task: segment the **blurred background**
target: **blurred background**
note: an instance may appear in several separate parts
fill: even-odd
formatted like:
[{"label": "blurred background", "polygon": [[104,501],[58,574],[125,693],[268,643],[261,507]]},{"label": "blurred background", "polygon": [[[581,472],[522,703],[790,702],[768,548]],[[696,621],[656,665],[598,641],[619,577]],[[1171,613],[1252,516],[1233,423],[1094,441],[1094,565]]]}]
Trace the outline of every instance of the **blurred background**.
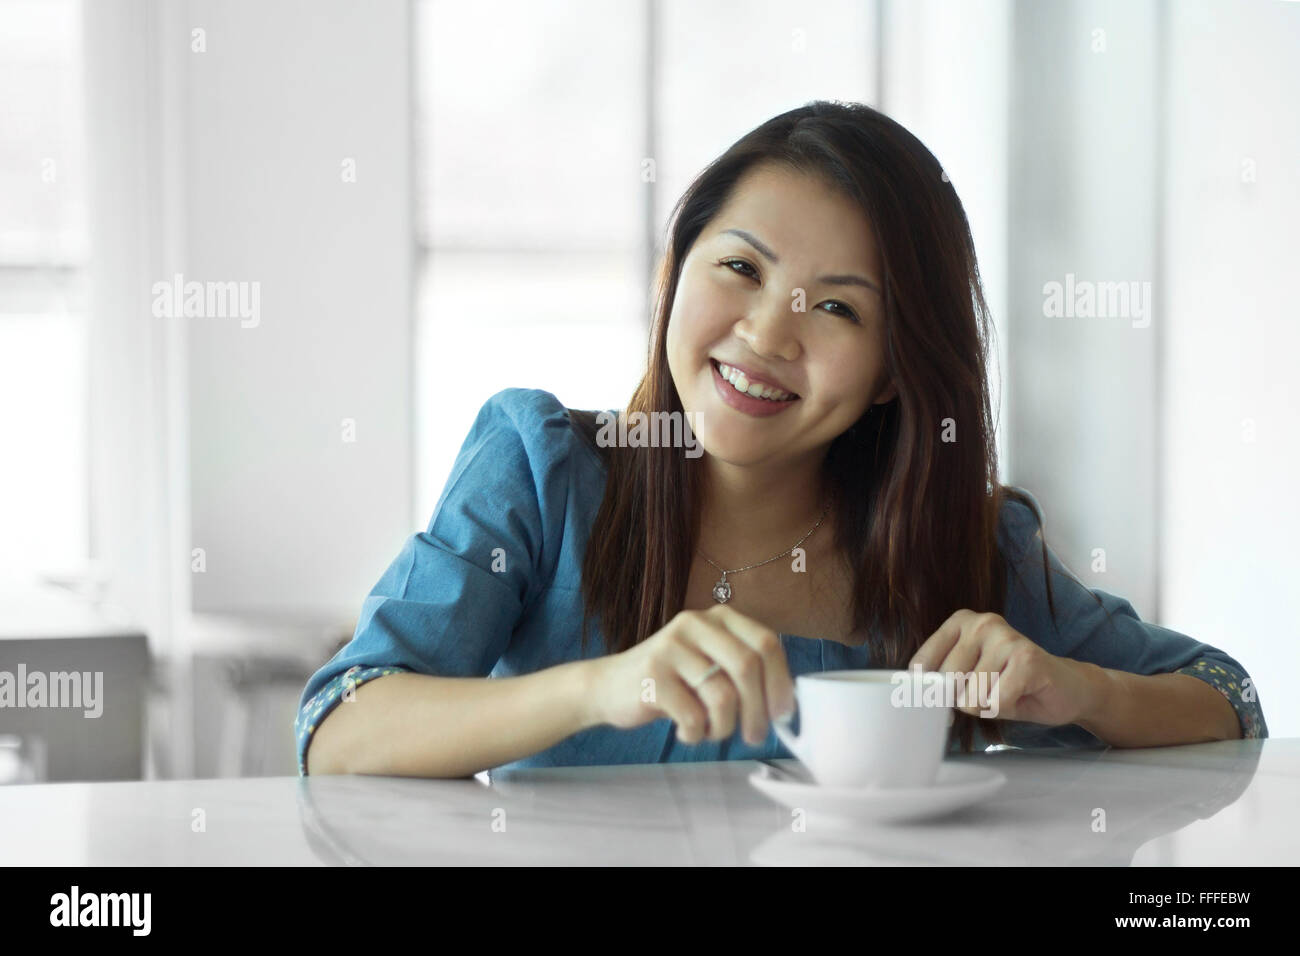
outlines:
[{"label": "blurred background", "polygon": [[[909,127],[941,160],[969,214],[996,329],[1001,476],[1039,498],[1051,546],[1086,584],[1127,597],[1142,617],[1227,650],[1254,675],[1273,736],[1300,734],[1300,705],[1284,688],[1300,661],[1291,592],[1300,537],[1295,263],[1300,252],[1300,4],[1278,0],[963,0],[500,0],[491,4],[421,0],[0,0],[0,588],[0,669],[104,671],[105,714],[0,708],[0,781],[293,775],[292,723],[304,681],[352,633],[361,601],[411,533],[425,528],[457,450],[483,400],[505,386],[547,388],[570,407],[619,408],[643,367],[653,268],[671,206],[700,168],[764,119],[817,98],[868,102]],[[1112,308],[1052,309],[1051,285],[1096,291]],[[192,282],[205,291],[189,313],[179,292]]]}]

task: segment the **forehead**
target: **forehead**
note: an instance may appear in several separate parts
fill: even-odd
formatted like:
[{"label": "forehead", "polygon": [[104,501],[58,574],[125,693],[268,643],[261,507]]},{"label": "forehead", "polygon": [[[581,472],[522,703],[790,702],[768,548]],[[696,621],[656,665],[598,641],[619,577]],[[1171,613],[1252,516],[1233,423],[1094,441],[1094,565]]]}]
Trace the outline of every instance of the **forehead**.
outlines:
[{"label": "forehead", "polygon": [[707,230],[705,237],[743,243],[738,237],[721,235],[725,229],[738,228],[750,232],[771,247],[785,266],[840,271],[865,266],[878,275],[879,253],[875,232],[866,214],[855,201],[820,179],[774,164],[763,164],[746,171]]}]

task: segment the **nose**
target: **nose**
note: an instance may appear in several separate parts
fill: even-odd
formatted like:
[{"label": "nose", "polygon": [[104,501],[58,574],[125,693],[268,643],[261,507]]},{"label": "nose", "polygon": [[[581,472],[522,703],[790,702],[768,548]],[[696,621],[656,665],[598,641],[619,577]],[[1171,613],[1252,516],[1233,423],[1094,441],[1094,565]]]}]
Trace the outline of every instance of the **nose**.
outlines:
[{"label": "nose", "polygon": [[736,323],[734,332],[755,354],[767,358],[778,358],[788,361],[793,361],[798,358],[801,348],[796,334],[798,315],[787,303],[778,302],[774,305],[757,308]]}]

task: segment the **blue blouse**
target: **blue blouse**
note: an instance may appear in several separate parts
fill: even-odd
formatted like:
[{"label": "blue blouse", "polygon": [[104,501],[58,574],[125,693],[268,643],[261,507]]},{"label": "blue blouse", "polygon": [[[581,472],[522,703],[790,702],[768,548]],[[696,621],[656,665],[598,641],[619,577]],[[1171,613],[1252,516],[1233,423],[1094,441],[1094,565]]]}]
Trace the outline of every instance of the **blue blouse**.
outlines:
[{"label": "blue blouse", "polygon": [[[364,601],[353,638],[312,676],[303,691],[295,727],[300,775],[307,774],[306,757],[311,734],[349,688],[398,670],[450,677],[509,677],[600,654],[603,640],[595,621],[586,654],[579,654],[579,632],[583,609],[580,585],[583,553],[604,492],[605,468],[596,450],[571,426],[566,409],[554,395],[544,390],[512,388],[496,393],[483,406],[458,455],[426,531],[411,536]],[[1009,569],[1004,617],[1011,626],[1052,653],[1138,674],[1181,672],[1200,678],[1223,692],[1239,716],[1243,737],[1267,737],[1263,714],[1243,667],[1222,651],[1171,630],[1141,621],[1127,600],[1083,586],[1048,549],[1057,619],[1049,615],[1042,564],[1042,537],[1035,514],[1023,504],[1009,500],[1001,511],[997,542]],[[665,717],[631,730],[599,725],[575,734],[549,748],[505,766],[525,767],[791,757],[771,728],[763,745],[749,745],[738,727],[731,739],[685,744],[676,739],[673,722]],[[781,634],[791,674],[874,667],[870,647]],[[1105,746],[1079,725],[1057,726],[1004,721],[1005,743],[1014,746]],[[974,739],[976,750],[990,745],[981,731]]]}]

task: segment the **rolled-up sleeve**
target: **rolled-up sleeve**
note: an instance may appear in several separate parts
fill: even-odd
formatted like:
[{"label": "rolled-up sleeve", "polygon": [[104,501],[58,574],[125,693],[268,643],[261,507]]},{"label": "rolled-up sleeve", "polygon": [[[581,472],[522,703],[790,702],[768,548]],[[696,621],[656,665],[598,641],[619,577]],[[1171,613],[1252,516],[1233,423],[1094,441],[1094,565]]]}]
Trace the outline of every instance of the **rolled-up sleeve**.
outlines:
[{"label": "rolled-up sleeve", "polygon": [[1217,658],[1203,657],[1176,671],[1203,680],[1221,692],[1230,703],[1237,715],[1243,738],[1264,738],[1268,736],[1268,729],[1254,689],[1254,683],[1247,672],[1223,659],[1227,655],[1221,655]]},{"label": "rolled-up sleeve", "polygon": [[313,732],[350,689],[389,673],[407,672],[453,677],[488,677],[508,645],[522,611],[554,572],[555,546],[547,525],[557,510],[561,515],[568,492],[567,462],[571,433],[566,410],[551,393],[532,389],[506,389],[485,402],[460,450],[426,531],[411,535],[363,602],[353,638],[311,677],[302,693],[295,725],[299,773],[307,774],[306,756]]},{"label": "rolled-up sleeve", "polygon": [[[1267,737],[1267,726],[1249,674],[1239,662],[1220,649],[1173,630],[1141,620],[1128,600],[1083,584],[1044,543],[1040,508],[1029,493],[1019,489],[1033,504],[1032,508],[1009,497],[1003,504],[999,532],[999,545],[1007,564],[1007,591],[1004,617],[1011,626],[1053,654],[1136,674],[1185,673],[1205,681],[1223,692],[1238,715],[1243,737]],[[1102,741],[1078,725],[1051,728],[1026,722],[1005,722],[1007,742],[1017,746],[1104,745]],[[1052,592],[1049,606],[1048,580]]]}]

